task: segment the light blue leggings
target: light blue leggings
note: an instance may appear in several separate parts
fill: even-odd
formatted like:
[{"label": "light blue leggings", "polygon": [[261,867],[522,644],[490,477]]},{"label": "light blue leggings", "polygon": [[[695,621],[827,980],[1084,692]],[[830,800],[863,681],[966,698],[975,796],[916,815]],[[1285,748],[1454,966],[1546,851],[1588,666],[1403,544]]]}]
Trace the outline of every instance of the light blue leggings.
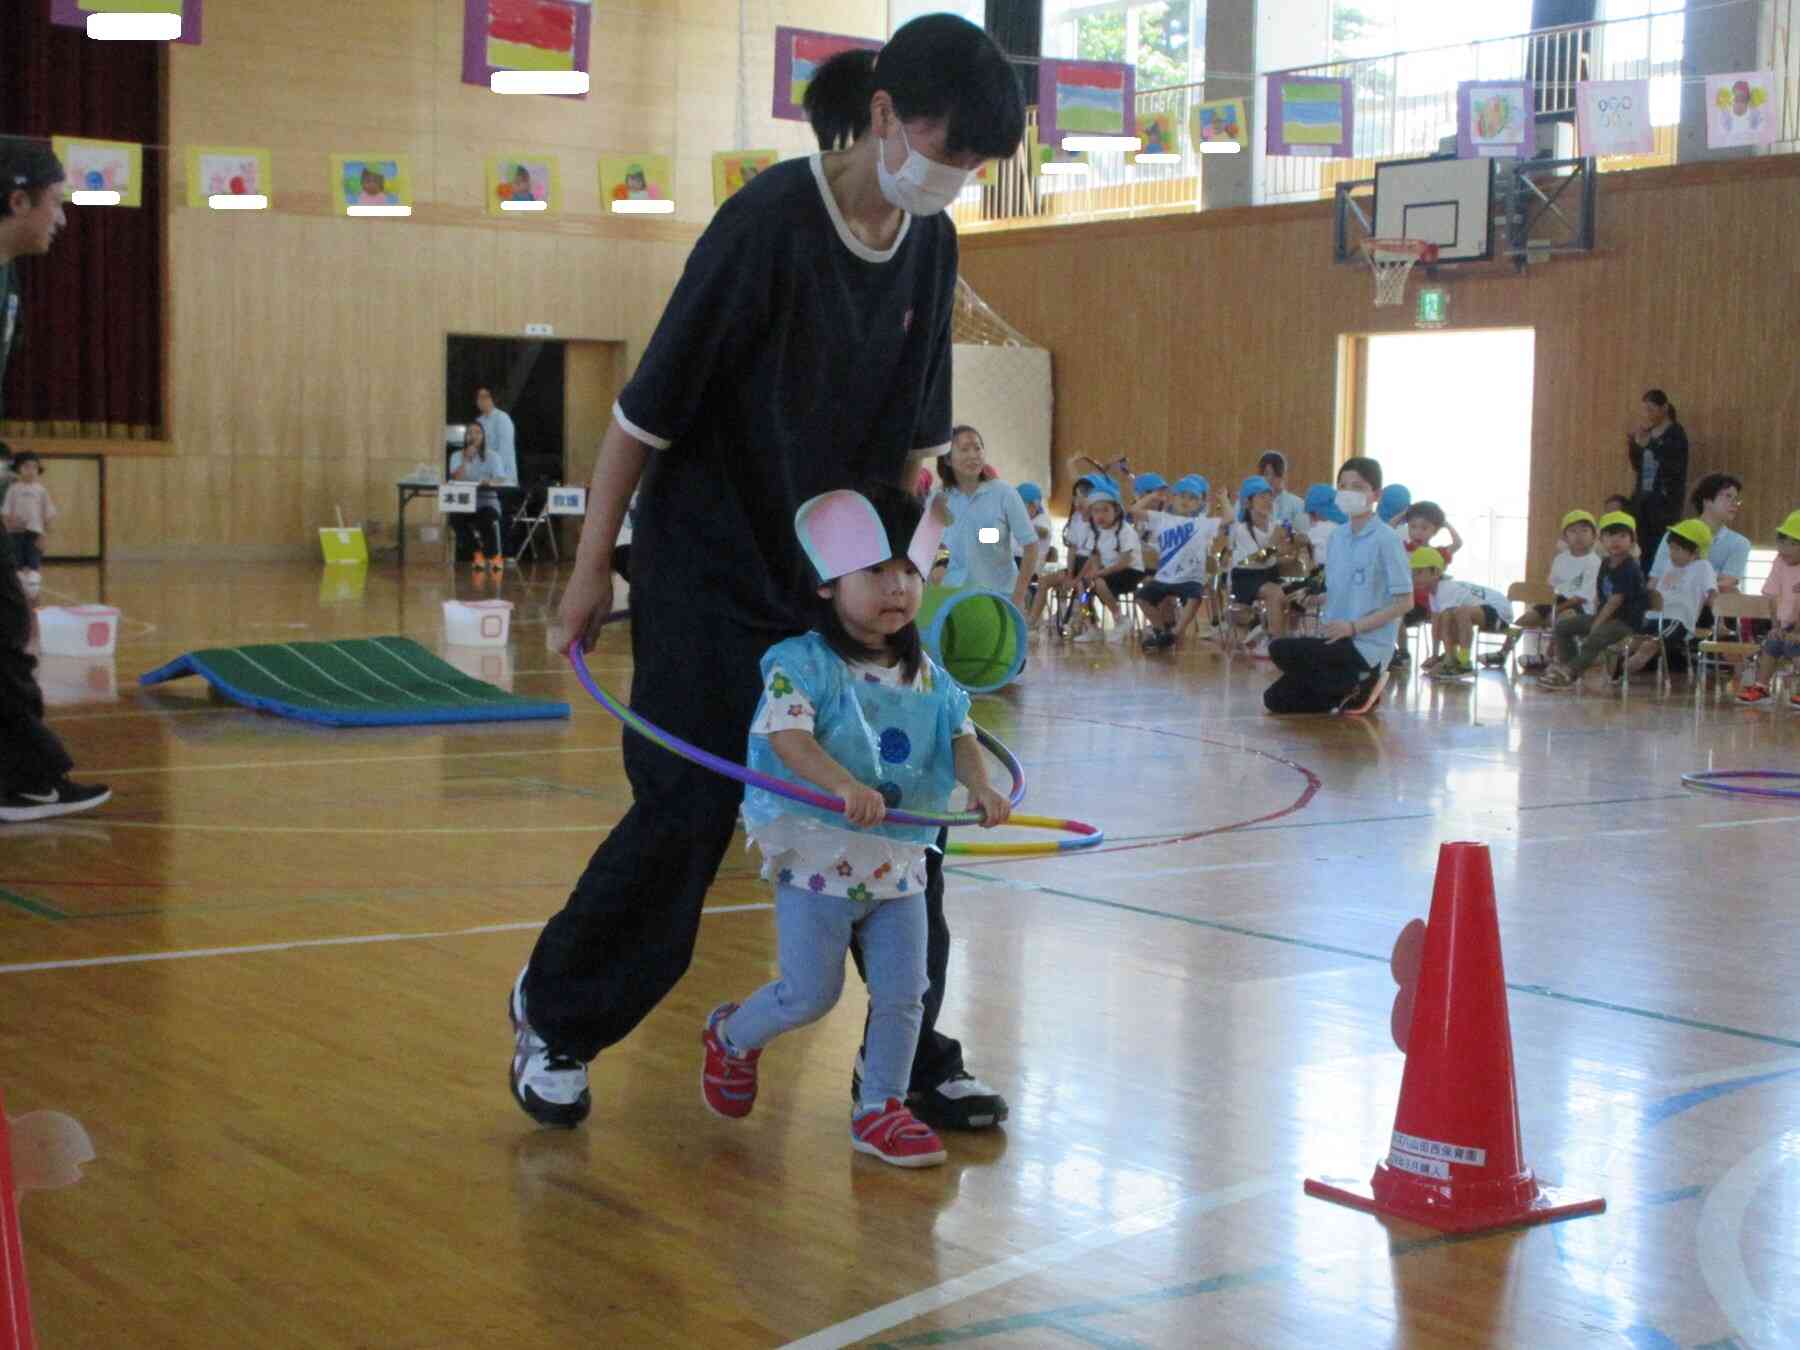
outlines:
[{"label": "light blue leggings", "polygon": [[929,984],[926,972],[927,924],[924,894],[861,902],[780,885],[775,892],[780,978],[756,991],[719,1027],[729,1047],[739,1053],[762,1048],[777,1036],[819,1020],[836,1005],[843,988],[847,955],[853,930],[861,941],[870,1000],[862,1091],[863,1103],[876,1106],[891,1098],[904,1101],[922,1021],[922,1000]]}]

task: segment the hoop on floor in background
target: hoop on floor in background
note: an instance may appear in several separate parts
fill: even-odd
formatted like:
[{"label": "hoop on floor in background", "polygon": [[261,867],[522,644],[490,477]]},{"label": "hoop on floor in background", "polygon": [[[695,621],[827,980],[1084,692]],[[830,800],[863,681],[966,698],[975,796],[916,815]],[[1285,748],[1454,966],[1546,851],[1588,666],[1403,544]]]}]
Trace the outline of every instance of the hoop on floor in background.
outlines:
[{"label": "hoop on floor in background", "polygon": [[[600,687],[587,668],[581,642],[578,638],[565,651],[579,682],[598,703],[631,731],[685,760],[749,786],[762,788],[783,798],[842,814],[843,800],[760,773],[695,746],[643,719]],[[1086,850],[1104,843],[1104,833],[1096,827],[1079,821],[1016,814],[1005,823],[1009,827],[1070,833],[1074,838],[1041,843],[949,843],[945,853],[963,856],[1033,856]],[[946,813],[918,813],[895,810],[887,812],[884,823],[930,827],[980,826],[984,817],[978,812]],[[1008,799],[1016,806],[1025,796],[1023,768],[1007,746],[984,728],[975,727],[979,743],[1004,764],[1012,780]],[[627,611],[611,613],[604,624],[629,616]]]},{"label": "hoop on floor in background", "polygon": [[1407,281],[1414,266],[1421,262],[1429,266],[1437,261],[1440,246],[1422,240],[1372,237],[1363,240],[1361,246],[1375,279],[1375,306],[1397,306],[1404,302]]},{"label": "hoop on floor in background", "polygon": [[1800,788],[1778,788],[1740,785],[1745,782],[1777,781],[1800,782],[1800,772],[1756,770],[1687,773],[1680,776],[1684,787],[1724,794],[1784,799],[1800,799]]}]

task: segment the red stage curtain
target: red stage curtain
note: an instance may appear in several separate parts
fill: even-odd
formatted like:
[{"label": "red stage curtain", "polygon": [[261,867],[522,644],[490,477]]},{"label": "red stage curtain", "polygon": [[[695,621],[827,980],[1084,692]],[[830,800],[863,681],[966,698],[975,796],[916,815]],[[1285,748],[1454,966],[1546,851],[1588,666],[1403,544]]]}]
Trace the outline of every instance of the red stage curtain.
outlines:
[{"label": "red stage curtain", "polygon": [[[47,256],[17,260],[24,305],[22,339],[6,375],[6,430],[19,434],[155,439],[162,430],[164,210],[170,167],[166,150],[147,147],[143,161],[145,183],[141,208],[67,208],[68,224]],[[161,43],[93,42],[79,29],[50,25],[48,0],[0,0],[0,133],[46,139],[55,134],[127,141],[158,148],[163,142],[162,90],[165,54]]]}]

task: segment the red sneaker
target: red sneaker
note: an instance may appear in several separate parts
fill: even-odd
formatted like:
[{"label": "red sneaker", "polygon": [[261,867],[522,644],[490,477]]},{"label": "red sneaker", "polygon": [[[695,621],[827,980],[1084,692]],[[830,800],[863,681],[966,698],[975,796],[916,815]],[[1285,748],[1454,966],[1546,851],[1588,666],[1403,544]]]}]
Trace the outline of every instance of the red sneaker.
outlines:
[{"label": "red sneaker", "polygon": [[717,1025],[737,1010],[736,1003],[725,1003],[716,1008],[709,1017],[702,1038],[705,1054],[702,1084],[704,1104],[715,1114],[729,1119],[740,1119],[750,1114],[757,1096],[759,1049],[740,1056],[732,1054],[716,1032]]},{"label": "red sneaker", "polygon": [[1759,703],[1769,699],[1771,695],[1767,686],[1757,683],[1751,683],[1743,686],[1737,696],[1736,701],[1741,704],[1749,705]]},{"label": "red sneaker", "polygon": [[882,1108],[872,1108],[852,1118],[851,1132],[853,1149],[876,1157],[895,1166],[921,1168],[943,1164],[947,1156],[941,1140],[931,1128],[918,1120],[899,1100],[890,1098]]}]

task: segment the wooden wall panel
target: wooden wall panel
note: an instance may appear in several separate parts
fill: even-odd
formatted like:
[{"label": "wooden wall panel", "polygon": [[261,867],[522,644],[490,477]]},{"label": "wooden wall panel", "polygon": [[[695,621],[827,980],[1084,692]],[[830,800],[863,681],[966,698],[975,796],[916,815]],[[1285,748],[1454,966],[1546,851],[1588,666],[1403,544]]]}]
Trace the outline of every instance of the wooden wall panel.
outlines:
[{"label": "wooden wall panel", "polygon": [[[169,140],[173,146],[251,144],[271,147],[277,210],[238,216],[172,206],[169,236],[169,458],[109,464],[108,545],[111,557],[309,557],[338,503],[349,517],[393,525],[395,478],[440,454],[444,344],[447,333],[521,334],[525,323],[551,323],[558,337],[621,344],[625,374],[649,337],[699,230],[712,215],[710,157],[718,149],[773,146],[790,156],[812,149],[806,126],[770,119],[774,23],[880,35],[887,17],[881,0],[786,0],[761,10],[746,32],[735,0],[646,0],[626,10],[595,8],[592,95],[585,101],[499,98],[460,81],[462,0],[361,0],[355,5],[296,5],[284,0],[237,0],[209,18],[205,44],[169,51]],[[417,204],[411,221],[351,221],[335,215],[327,194],[328,155],[379,149],[411,154]],[[512,149],[547,149],[562,156],[569,211],[555,220],[490,220],[481,207],[486,155]],[[675,160],[677,213],[673,221],[600,217],[596,163],[601,152],[665,152]],[[171,155],[172,201],[184,201],[185,164]]]},{"label": "wooden wall panel", "polygon": [[101,529],[102,461],[95,458],[62,458],[53,456],[42,460],[43,481],[57,510],[57,517],[42,542],[44,556],[52,558],[93,558],[101,555]]},{"label": "wooden wall panel", "polygon": [[[1411,309],[1373,309],[1367,269],[1330,265],[1330,206],[1305,204],[963,236],[963,275],[1007,321],[1054,353],[1058,490],[1066,502],[1069,455],[1127,451],[1137,466],[1235,479],[1252,470],[1259,449],[1281,448],[1301,485],[1329,477],[1334,467],[1337,351],[1343,334],[1411,331]],[[1748,484],[1740,526],[1764,544],[1783,515],[1800,504],[1800,369],[1784,343],[1800,310],[1800,259],[1792,224],[1800,215],[1800,157],[1776,157],[1651,170],[1600,178],[1599,250],[1589,258],[1557,260],[1529,271],[1449,280],[1455,327],[1533,327],[1537,334],[1531,494],[1531,570],[1545,570],[1560,513],[1628,486],[1623,433],[1646,387],[1668,389],[1694,444],[1690,482],[1714,468],[1737,472]]]}]

